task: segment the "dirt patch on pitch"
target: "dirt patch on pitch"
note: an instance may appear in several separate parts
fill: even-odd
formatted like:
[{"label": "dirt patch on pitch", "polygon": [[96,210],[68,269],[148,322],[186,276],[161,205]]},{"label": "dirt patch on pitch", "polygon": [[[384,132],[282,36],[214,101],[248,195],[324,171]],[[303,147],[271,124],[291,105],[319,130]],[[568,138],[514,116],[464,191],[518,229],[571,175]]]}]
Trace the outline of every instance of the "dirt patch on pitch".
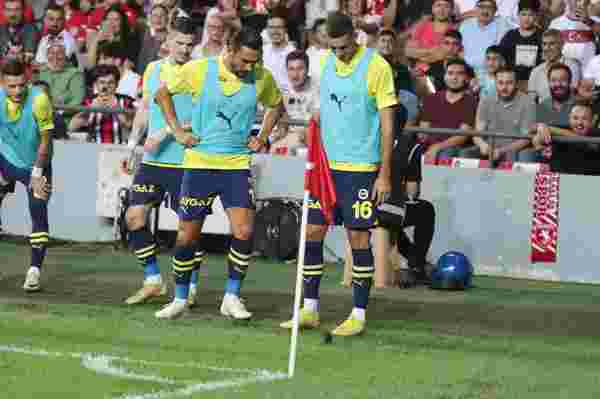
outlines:
[{"label": "dirt patch on pitch", "polygon": [[[462,335],[509,335],[516,334],[539,335],[541,330],[546,335],[595,336],[600,326],[600,308],[578,305],[504,305],[469,303],[461,303],[459,295],[448,295],[445,303],[443,297],[427,295],[425,288],[418,288],[410,294],[400,294],[395,290],[376,290],[370,302],[369,317],[371,325],[391,320],[426,322],[433,325],[435,332]],[[8,262],[2,262],[0,285],[0,303],[23,304],[23,312],[40,315],[44,313],[42,305],[56,303],[121,305],[126,297],[139,288],[141,274],[134,269],[130,272],[96,271],[86,271],[68,272],[55,265],[56,258],[50,256],[42,278],[43,291],[33,294],[25,294],[22,289],[29,252],[27,247],[15,246]],[[284,320],[291,315],[293,295],[287,286],[270,289],[254,289],[249,282],[243,293],[248,299],[248,307],[260,319]],[[321,316],[325,325],[331,325],[347,316],[352,307],[350,290],[342,288],[324,289],[321,308]],[[206,319],[220,317],[218,308],[223,294],[222,281],[203,279],[197,306],[188,314],[189,318]],[[100,249],[95,256],[112,254],[109,249]],[[146,306],[158,308],[158,304],[150,304]],[[169,281],[171,276],[164,275]]]}]

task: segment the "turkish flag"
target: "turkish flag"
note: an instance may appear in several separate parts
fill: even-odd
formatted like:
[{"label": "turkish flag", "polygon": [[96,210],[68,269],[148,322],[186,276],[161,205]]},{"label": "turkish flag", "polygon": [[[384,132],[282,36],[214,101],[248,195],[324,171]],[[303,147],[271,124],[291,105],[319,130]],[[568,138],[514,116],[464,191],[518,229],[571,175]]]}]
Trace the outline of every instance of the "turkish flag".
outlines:
[{"label": "turkish flag", "polygon": [[320,128],[315,120],[311,119],[309,123],[307,132],[308,152],[308,160],[307,170],[305,174],[305,188],[310,194],[311,198],[319,201],[323,215],[329,224],[333,224],[333,215],[335,207],[337,201],[335,188],[326,154],[322,144],[320,133]]}]

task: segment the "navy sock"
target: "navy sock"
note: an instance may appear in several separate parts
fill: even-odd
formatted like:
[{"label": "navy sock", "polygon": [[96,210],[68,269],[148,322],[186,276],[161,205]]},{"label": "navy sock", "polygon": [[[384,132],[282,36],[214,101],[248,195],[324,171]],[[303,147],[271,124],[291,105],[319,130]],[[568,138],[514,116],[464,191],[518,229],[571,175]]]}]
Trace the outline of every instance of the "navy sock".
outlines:
[{"label": "navy sock", "polygon": [[44,259],[46,254],[47,244],[49,240],[48,236],[48,232],[35,232],[30,235],[31,255],[31,266],[41,269],[43,264]]},{"label": "navy sock", "polygon": [[204,255],[205,255],[204,251],[196,251],[195,254],[195,261],[194,268],[192,271],[190,284],[196,286],[197,286],[199,278],[199,272],[204,260]]},{"label": "navy sock", "polygon": [[176,248],[174,257],[173,257],[172,262],[173,272],[175,276],[175,299],[187,300],[189,292],[189,286],[193,269],[195,265],[195,250],[193,246],[184,246]]},{"label": "navy sock", "polygon": [[303,275],[304,297],[308,299],[319,299],[319,291],[321,279],[324,272],[323,257],[323,241],[306,241],[303,270]]},{"label": "navy sock", "polygon": [[353,264],[352,279],[353,303],[356,308],[366,309],[368,303],[370,288],[371,288],[374,272],[374,262],[372,249],[352,249]]},{"label": "navy sock", "polygon": [[246,275],[249,263],[251,257],[252,241],[248,240],[241,240],[233,238],[231,242],[228,258],[228,280],[226,285],[225,292],[234,295],[239,296],[241,288],[241,284]]},{"label": "navy sock", "polygon": [[130,240],[136,256],[140,264],[144,269],[144,278],[160,275],[160,270],[157,262],[156,253],[157,247],[150,231],[145,227],[142,228],[129,233]]}]

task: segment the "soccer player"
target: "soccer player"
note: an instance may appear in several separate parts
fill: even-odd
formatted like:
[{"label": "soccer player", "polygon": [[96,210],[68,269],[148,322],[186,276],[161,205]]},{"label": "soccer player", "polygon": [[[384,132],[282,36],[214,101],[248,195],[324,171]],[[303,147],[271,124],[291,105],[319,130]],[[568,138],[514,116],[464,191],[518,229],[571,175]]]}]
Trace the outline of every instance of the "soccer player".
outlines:
[{"label": "soccer player", "polygon": [[[260,34],[248,27],[230,37],[222,55],[216,58],[195,60],[185,65],[179,75],[167,81],[167,86],[159,89],[156,99],[177,140],[188,147],[184,156],[184,172],[178,213],[180,221],[173,266],[176,287],[174,301],[155,314],[157,318],[174,318],[184,312],[188,295],[190,277],[194,266],[194,244],[198,240],[204,220],[216,196],[220,197],[229,219],[233,236],[228,257],[228,279],[220,312],[225,316],[237,319],[247,319],[252,317],[239,297],[241,284],[246,274],[251,257],[254,210],[253,194],[249,179],[250,152],[261,150],[283,110],[282,96],[270,72],[260,65],[262,42]],[[182,127],[174,111],[171,97],[175,94],[191,94],[194,99],[192,115],[192,133],[186,132]],[[255,120],[258,100],[268,109],[258,136],[248,137]]]},{"label": "soccer player", "polygon": [[[387,198],[391,191],[391,159],[393,140],[394,107],[397,103],[394,86],[392,69],[386,61],[372,49],[359,46],[355,41],[352,21],[349,17],[339,13],[330,13],[327,22],[330,51],[324,58],[320,89],[320,123],[323,145],[329,159],[337,197],[335,213],[335,224],[344,223],[352,250],[353,264],[352,285],[354,307],[349,317],[330,333],[334,335],[349,336],[362,333],[366,324],[365,314],[374,272],[374,263],[369,230],[375,223],[375,208]],[[323,242],[328,229],[319,201],[311,198],[309,208],[305,255],[304,273],[304,303],[300,313],[300,327],[313,328],[319,326],[319,285],[324,271],[323,262]],[[292,328],[292,321],[281,323],[282,328]]]},{"label": "soccer player", "polygon": [[[147,215],[151,207],[161,203],[167,194],[169,196],[171,208],[177,210],[179,195],[183,173],[182,165],[185,148],[172,137],[160,140],[167,127],[160,109],[152,99],[162,83],[167,81],[182,70],[184,64],[190,60],[194,42],[195,28],[189,19],[177,19],[174,30],[170,35],[170,55],[166,58],[150,63],[144,72],[143,87],[143,106],[138,109],[132,136],[129,141],[133,152],[140,132],[148,124],[149,136],[146,142],[144,158],[133,180],[126,218],[132,244],[137,258],[144,269],[144,283],[142,288],[126,300],[127,304],[138,304],[167,295],[167,289],[162,280],[156,256],[156,245],[147,223]],[[192,108],[190,95],[178,95],[173,98],[178,118],[190,124]],[[197,275],[204,255],[198,250],[194,267],[191,290],[188,300],[191,306],[195,303]]]},{"label": "soccer player", "polygon": [[17,181],[27,187],[30,213],[32,224],[32,233],[30,237],[31,251],[31,266],[27,272],[23,289],[28,292],[38,291],[40,287],[40,275],[48,241],[48,224],[47,203],[51,190],[51,172],[50,157],[51,131],[54,127],[52,105],[47,95],[41,88],[30,86],[25,76],[26,68],[24,64],[16,60],[6,61],[2,68],[2,87],[0,91],[0,175],[2,180],[11,184]]}]

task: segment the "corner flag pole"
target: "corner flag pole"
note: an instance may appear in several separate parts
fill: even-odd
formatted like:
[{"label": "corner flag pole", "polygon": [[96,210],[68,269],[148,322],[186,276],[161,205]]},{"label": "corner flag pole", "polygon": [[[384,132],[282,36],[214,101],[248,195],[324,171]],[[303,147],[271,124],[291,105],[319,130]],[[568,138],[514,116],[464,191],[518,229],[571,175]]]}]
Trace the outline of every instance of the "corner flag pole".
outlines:
[{"label": "corner flag pole", "polygon": [[[303,270],[305,250],[306,240],[306,235],[308,216],[308,204],[310,191],[305,186],[302,208],[302,212],[300,234],[299,249],[297,265],[297,270],[295,292],[293,312],[293,323],[290,347],[288,370],[288,378],[293,378],[295,371],[295,367],[297,352],[297,344],[299,328],[299,315],[303,278]],[[306,174],[313,168],[313,164],[307,161],[306,168]]]}]

